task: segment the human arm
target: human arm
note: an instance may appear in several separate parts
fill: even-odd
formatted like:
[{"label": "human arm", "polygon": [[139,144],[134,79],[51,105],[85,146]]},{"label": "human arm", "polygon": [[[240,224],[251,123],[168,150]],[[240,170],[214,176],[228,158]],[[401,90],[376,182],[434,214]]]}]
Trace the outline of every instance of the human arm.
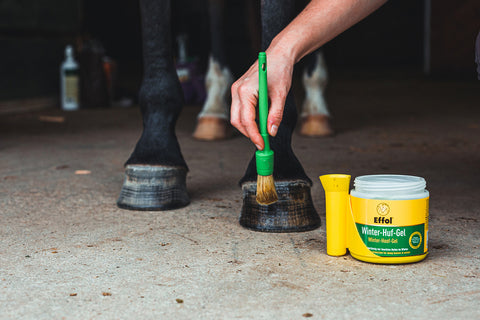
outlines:
[{"label": "human arm", "polygon": [[[268,88],[271,105],[267,125],[270,135],[275,136],[282,119],[285,100],[291,85],[294,65],[306,55],[312,52],[339,34],[364,18],[381,6],[387,0],[312,0],[298,16],[274,38],[266,51],[268,68]],[[258,65],[256,61],[244,75],[232,85],[231,123],[243,134],[252,140],[259,150],[263,149],[264,143],[255,122],[256,107],[258,98]]]}]

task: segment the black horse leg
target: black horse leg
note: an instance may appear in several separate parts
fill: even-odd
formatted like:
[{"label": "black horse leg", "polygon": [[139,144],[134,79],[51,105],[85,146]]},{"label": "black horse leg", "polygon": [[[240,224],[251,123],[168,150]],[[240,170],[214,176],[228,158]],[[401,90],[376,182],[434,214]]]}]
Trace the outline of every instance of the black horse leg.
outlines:
[{"label": "black horse leg", "polygon": [[[256,201],[256,180],[257,176],[255,158],[253,157],[241,182],[243,193],[243,205],[240,220],[240,224],[248,228],[260,231],[273,232],[291,232],[311,230],[317,228],[320,224],[320,219],[313,205],[310,192],[312,182],[307,176],[302,166],[295,155],[291,147],[292,136],[297,120],[297,113],[292,93],[290,92],[287,98],[284,110],[283,118],[276,137],[271,138],[271,146],[275,153],[274,168],[274,177],[279,201],[270,205],[259,205]],[[261,14],[262,18],[262,50],[266,49],[275,35],[279,33],[292,19],[294,12],[294,0],[262,0]]]},{"label": "black horse leg", "polygon": [[139,101],[143,119],[143,132],[132,154],[126,164],[125,181],[117,203],[120,208],[139,210],[165,210],[183,207],[189,203],[189,198],[186,191],[186,176],[188,169],[181,153],[175,133],[175,124],[183,104],[183,93],[174,67],[171,43],[170,10],[170,1],[140,0],[143,40],[144,74],[139,96]]}]

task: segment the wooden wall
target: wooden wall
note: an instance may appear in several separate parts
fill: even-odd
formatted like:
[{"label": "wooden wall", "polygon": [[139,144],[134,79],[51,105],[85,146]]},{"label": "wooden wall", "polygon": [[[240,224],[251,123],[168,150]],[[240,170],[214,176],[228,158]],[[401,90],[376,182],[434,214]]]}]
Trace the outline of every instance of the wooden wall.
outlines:
[{"label": "wooden wall", "polygon": [[450,76],[454,75],[459,76],[465,76],[469,78],[476,78],[476,69],[474,51],[474,47],[476,36],[480,30],[480,0],[459,0],[453,1],[441,0],[431,0],[432,9],[431,18],[431,71],[433,75]]},{"label": "wooden wall", "polygon": [[[78,36],[87,34],[101,41],[105,46],[107,53],[119,62],[120,69],[142,70],[140,20],[137,0],[0,0],[0,100],[23,99],[33,97],[58,96],[59,77],[58,73],[65,45],[74,42]],[[431,47],[430,68],[432,75],[475,78],[474,47],[475,36],[480,30],[480,0],[391,0],[382,8],[326,45],[325,50],[329,68],[370,68],[405,67],[422,72],[424,67],[424,46],[427,40]],[[173,12],[174,30],[192,32],[190,52],[206,62],[208,55],[208,21],[205,8],[205,0],[174,0],[174,10],[183,10],[181,14]],[[232,60],[238,62],[245,60],[237,69],[242,71],[252,60],[254,50],[247,49],[251,44],[244,31],[249,27],[238,9],[243,0],[228,0],[234,14],[228,22]],[[431,35],[429,39],[425,38],[425,1],[431,3]],[[191,5],[185,5],[189,1],[193,1]]]},{"label": "wooden wall", "polygon": [[81,0],[18,0],[12,1],[0,0],[0,100],[7,100],[19,98],[25,98],[56,95],[59,90],[59,67],[64,55],[65,44],[72,43],[80,30],[81,24]]}]

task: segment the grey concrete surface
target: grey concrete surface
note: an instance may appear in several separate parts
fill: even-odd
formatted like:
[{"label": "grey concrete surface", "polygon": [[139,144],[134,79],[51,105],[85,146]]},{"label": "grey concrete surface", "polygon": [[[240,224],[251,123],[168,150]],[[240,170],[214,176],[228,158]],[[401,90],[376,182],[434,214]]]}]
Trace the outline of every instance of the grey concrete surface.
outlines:
[{"label": "grey concrete surface", "polygon": [[[480,221],[480,84],[475,82],[430,81],[407,74],[371,74],[349,73],[334,77],[328,89],[328,98],[337,134],[332,138],[312,139],[294,136],[294,150],[313,181],[312,194],[316,208],[322,218],[322,227],[312,232],[289,234],[268,234],[249,231],[239,226],[238,219],[241,206],[241,190],[237,184],[255,148],[243,137],[211,143],[193,141],[191,135],[199,107],[186,107],[178,124],[178,137],[190,170],[187,183],[192,203],[181,210],[161,212],[137,212],[118,209],[115,204],[123,179],[123,166],[140,134],[141,121],[138,109],[84,110],[70,113],[48,110],[0,117],[0,319],[305,319],[480,319]],[[353,176],[378,173],[414,174],[425,177],[431,195],[430,208],[429,256],[423,262],[406,265],[376,265],[358,261],[349,256],[331,257],[325,253],[324,194],[317,176],[326,173],[347,173]],[[53,122],[44,116],[63,117],[64,122]],[[90,174],[75,174],[76,170],[89,170]]]}]

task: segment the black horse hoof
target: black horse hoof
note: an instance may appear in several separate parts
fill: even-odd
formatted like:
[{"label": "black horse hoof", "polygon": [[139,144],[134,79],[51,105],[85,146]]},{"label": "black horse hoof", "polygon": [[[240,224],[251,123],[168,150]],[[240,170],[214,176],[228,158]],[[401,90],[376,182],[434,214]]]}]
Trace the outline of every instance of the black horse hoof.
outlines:
[{"label": "black horse hoof", "polygon": [[186,188],[186,176],[187,172],[186,168],[176,167],[141,165],[127,165],[125,172],[125,179],[117,204],[119,208],[133,210],[166,210],[177,209],[185,206],[190,203]]},{"label": "black horse hoof", "polygon": [[306,182],[298,179],[294,181],[281,181],[275,182],[275,185],[279,200],[271,205],[261,205],[256,202],[256,182],[247,182],[242,185],[243,195],[243,204],[239,223],[244,227],[257,231],[282,233],[289,232],[299,232],[312,230],[318,228],[321,223],[320,218],[313,205],[310,190],[310,185]]}]

